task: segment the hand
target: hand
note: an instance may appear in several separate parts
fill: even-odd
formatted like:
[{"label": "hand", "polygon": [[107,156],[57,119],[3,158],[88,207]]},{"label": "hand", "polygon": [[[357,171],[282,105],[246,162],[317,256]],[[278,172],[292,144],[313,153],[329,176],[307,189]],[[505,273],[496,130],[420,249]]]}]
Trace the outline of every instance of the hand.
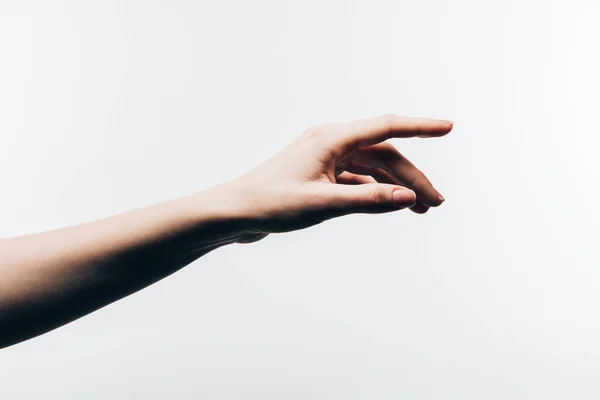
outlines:
[{"label": "hand", "polygon": [[244,175],[231,182],[245,202],[243,206],[251,227],[239,242],[250,242],[258,240],[272,232],[282,232],[306,228],[331,218],[353,213],[383,213],[408,208],[417,213],[425,213],[431,207],[438,206],[445,200],[423,173],[419,170],[392,145],[384,141],[391,138],[426,137],[437,137],[445,135],[451,131],[453,125],[451,121],[385,115],[348,123],[330,123],[308,129],[279,153]]},{"label": "hand", "polygon": [[143,288],[167,276],[212,250],[230,243],[257,241],[272,232],[281,232],[304,228],[331,218],[351,213],[377,213],[409,208],[421,214],[444,200],[423,174],[385,140],[395,137],[434,137],[446,135],[452,128],[452,123],[438,120],[383,116],[349,123],[332,123],[308,129],[281,152],[241,177],[195,194],[151,205],[96,221],[51,231],[0,240],[0,304],[1,348],[49,331]]}]

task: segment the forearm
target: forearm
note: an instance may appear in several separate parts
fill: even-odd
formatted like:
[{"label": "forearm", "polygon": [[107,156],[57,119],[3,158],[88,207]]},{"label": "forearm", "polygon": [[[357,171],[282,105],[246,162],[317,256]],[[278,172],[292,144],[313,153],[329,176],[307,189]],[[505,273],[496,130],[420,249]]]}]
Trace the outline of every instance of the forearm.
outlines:
[{"label": "forearm", "polygon": [[0,240],[0,347],[10,345],[58,327],[151,284],[176,271],[206,253],[222,245],[235,242],[245,243],[259,240],[268,234],[303,229],[329,219],[352,213],[382,213],[408,208],[421,214],[442,204],[444,199],[423,173],[386,140],[392,138],[445,136],[453,127],[451,121],[383,115],[348,123],[334,123],[313,127],[302,133],[288,146],[264,163],[232,181],[191,196],[150,206],[95,222],[44,233]]},{"label": "forearm", "polygon": [[0,347],[4,347],[51,330],[145,287],[176,271],[215,248],[239,240],[244,227],[243,216],[236,197],[227,185],[220,185],[197,194],[153,205],[89,223],[47,232],[0,240]]}]

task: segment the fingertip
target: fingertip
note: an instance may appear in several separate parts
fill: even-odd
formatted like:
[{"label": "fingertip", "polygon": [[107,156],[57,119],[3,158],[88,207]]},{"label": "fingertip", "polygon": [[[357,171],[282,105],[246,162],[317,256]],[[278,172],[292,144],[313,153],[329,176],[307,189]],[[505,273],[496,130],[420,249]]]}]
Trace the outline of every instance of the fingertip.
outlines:
[{"label": "fingertip", "polygon": [[438,200],[440,201],[440,205],[441,204],[446,200],[442,194],[438,192],[437,191],[438,195]]},{"label": "fingertip", "polygon": [[441,193],[433,187],[433,185],[427,180],[418,180],[413,184],[413,188],[417,190],[418,196],[418,202],[426,206],[431,207],[437,207],[441,205],[445,200],[445,199]]},{"label": "fingertip", "polygon": [[422,214],[426,213],[429,209],[430,207],[427,205],[418,200],[414,206],[410,207],[411,211],[412,211],[418,214]]},{"label": "fingertip", "polygon": [[442,136],[447,134],[452,131],[452,130],[454,126],[454,122],[449,120],[442,120],[443,124],[444,122],[444,127],[442,131]]},{"label": "fingertip", "polygon": [[441,119],[436,120],[439,122],[444,131],[445,130],[449,131],[453,128],[454,124],[454,121],[451,120]]},{"label": "fingertip", "polygon": [[433,189],[434,193],[434,194],[429,202],[430,203],[429,205],[436,207],[441,205],[445,200],[445,199],[441,193],[435,189]]},{"label": "fingertip", "polygon": [[419,133],[415,136],[422,138],[432,138],[441,137],[446,135],[451,132],[453,128],[454,122],[449,120],[434,119],[430,119],[429,124],[425,124],[421,125]]}]

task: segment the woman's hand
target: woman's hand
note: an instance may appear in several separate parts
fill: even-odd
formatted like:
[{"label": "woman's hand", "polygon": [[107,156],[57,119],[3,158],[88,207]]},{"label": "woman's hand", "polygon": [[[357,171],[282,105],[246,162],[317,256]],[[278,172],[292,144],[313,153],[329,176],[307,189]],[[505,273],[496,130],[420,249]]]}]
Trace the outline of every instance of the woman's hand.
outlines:
[{"label": "woman's hand", "polygon": [[432,206],[439,206],[444,200],[423,174],[385,140],[395,137],[434,137],[446,135],[452,128],[452,123],[438,120],[383,116],[350,123],[327,124],[309,129],[277,155],[241,177],[195,194],[141,208],[96,221],[51,231],[0,240],[0,348],[13,344],[56,328],[158,281],[214,249],[230,243],[256,241],[271,233],[305,228],[330,218],[350,213],[380,213],[406,208],[422,213]]},{"label": "woman's hand", "polygon": [[452,130],[453,122],[443,120],[401,117],[392,114],[346,123],[330,123],[310,128],[297,137],[293,142],[273,157],[244,175],[228,183],[243,201],[244,216],[250,221],[248,229],[239,242],[250,242],[258,240],[272,232],[282,232],[304,228],[334,217],[352,213],[383,213],[408,208],[417,213],[425,213],[431,207],[437,207],[445,200],[423,173],[419,170],[392,145],[384,141],[391,138],[430,137],[444,136]]}]

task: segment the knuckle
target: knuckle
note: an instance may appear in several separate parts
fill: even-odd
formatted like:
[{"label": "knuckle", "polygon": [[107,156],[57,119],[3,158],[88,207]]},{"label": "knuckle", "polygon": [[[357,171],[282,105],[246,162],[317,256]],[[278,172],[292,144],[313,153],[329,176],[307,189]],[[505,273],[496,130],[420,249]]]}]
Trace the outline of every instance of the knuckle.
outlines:
[{"label": "knuckle", "polygon": [[397,118],[397,116],[393,114],[389,113],[388,114],[384,114],[380,117],[382,121],[383,124],[387,130],[391,130],[395,121]]},{"label": "knuckle", "polygon": [[327,123],[315,126],[314,126],[306,130],[301,136],[303,140],[312,145],[324,148],[328,151],[328,157],[337,158],[340,154],[339,137],[336,136],[339,131],[338,127],[336,123]]},{"label": "knuckle", "polygon": [[304,131],[302,136],[307,139],[311,140],[315,140],[315,139],[319,140],[324,138],[324,137],[328,135],[329,129],[326,123],[321,125],[314,126]]},{"label": "knuckle", "polygon": [[302,206],[304,207],[306,206],[310,209],[322,209],[326,208],[331,199],[324,193],[313,188],[306,190],[302,190],[298,192],[298,198],[302,198]]},{"label": "knuckle", "polygon": [[420,171],[418,169],[409,179],[409,183],[411,187],[420,188],[424,188],[430,186],[432,187],[432,185],[428,178]]},{"label": "knuckle", "polygon": [[336,130],[336,124],[334,123],[325,123],[320,126],[320,128],[321,132],[325,135],[333,135]]},{"label": "knuckle", "polygon": [[422,136],[423,132],[423,128],[421,124],[419,123],[418,125],[417,123],[414,129],[415,133],[414,131],[415,136],[419,137]]},{"label": "knuckle", "polygon": [[419,174],[413,174],[412,176],[408,177],[408,179],[406,181],[408,187],[412,188],[416,188],[420,187],[421,182],[421,178],[417,175]]},{"label": "knuckle", "polygon": [[386,195],[381,191],[376,189],[372,189],[369,191],[368,198],[370,203],[376,205],[381,204],[386,202]]},{"label": "knuckle", "polygon": [[319,127],[312,127],[302,132],[302,134],[300,136],[305,139],[311,139],[320,135]]}]

